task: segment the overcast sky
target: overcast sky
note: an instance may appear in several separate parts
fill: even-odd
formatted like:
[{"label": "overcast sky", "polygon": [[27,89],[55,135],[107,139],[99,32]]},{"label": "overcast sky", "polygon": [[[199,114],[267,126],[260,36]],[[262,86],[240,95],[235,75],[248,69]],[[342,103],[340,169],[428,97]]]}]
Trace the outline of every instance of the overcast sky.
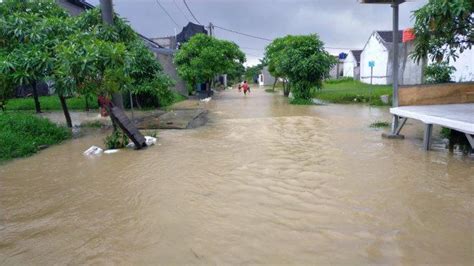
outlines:
[{"label": "overcast sky", "polygon": [[[358,0],[187,0],[189,7],[201,24],[207,25],[211,22],[216,25],[238,31],[270,39],[291,34],[304,34],[317,33],[325,43],[327,47],[362,49],[373,30],[391,30],[392,20],[392,10],[389,5],[360,4]],[[189,20],[194,21],[192,17],[181,0],[113,0],[116,12],[129,21],[135,30],[149,37],[158,37],[174,35],[175,30],[179,33]],[[247,60],[250,65],[258,63],[258,58],[262,57],[264,48],[269,42],[234,34],[215,28],[215,35],[219,38],[233,41],[238,44],[247,55]],[[424,5],[428,0],[413,0],[400,5],[400,30],[414,25],[411,19],[412,11],[417,9]],[[158,5],[157,1],[165,8],[178,25],[174,23]],[[332,53],[337,54],[340,50],[328,49]],[[98,4],[100,0],[88,0],[94,4]]]}]

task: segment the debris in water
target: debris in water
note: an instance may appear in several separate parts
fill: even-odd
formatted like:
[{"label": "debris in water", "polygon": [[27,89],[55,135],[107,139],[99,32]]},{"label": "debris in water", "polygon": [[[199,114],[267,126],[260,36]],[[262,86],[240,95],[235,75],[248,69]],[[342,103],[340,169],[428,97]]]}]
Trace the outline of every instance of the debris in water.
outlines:
[{"label": "debris in water", "polygon": [[103,149],[99,147],[95,146],[91,146],[90,148],[86,150],[83,154],[87,156],[98,155],[102,153],[103,151]]},{"label": "debris in water", "polygon": [[202,102],[211,102],[209,101],[213,98],[212,97],[208,97],[203,99],[199,100]]},{"label": "debris in water", "polygon": [[104,154],[111,154],[119,152],[119,149],[108,149],[110,150],[106,150],[105,149]]},{"label": "debris in water", "polygon": [[157,138],[149,136],[145,136],[146,144],[148,146],[150,146],[156,144]]}]

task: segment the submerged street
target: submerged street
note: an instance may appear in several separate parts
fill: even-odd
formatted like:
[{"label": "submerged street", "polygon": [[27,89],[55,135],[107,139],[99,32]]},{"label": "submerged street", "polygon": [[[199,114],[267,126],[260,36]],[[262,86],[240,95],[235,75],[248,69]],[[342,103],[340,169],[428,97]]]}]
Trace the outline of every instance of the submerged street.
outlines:
[{"label": "submerged street", "polygon": [[30,158],[15,160],[0,166],[0,265],[109,263],[126,264],[297,264],[360,264],[364,263],[409,264],[471,264],[474,260],[473,248],[474,214],[474,159],[444,151],[424,152],[421,147],[422,127],[411,120],[404,129],[406,140],[388,140],[380,137],[382,130],[370,128],[370,122],[390,120],[387,109],[356,105],[297,106],[288,104],[282,95],[267,93],[260,89],[253,89],[247,97],[235,90],[224,91],[205,105],[209,110],[209,122],[206,126],[192,130],[159,131],[157,145],[141,151],[123,150],[118,153],[92,158],[83,156],[82,152],[92,145],[100,145],[106,134],[99,132],[52,147]]}]

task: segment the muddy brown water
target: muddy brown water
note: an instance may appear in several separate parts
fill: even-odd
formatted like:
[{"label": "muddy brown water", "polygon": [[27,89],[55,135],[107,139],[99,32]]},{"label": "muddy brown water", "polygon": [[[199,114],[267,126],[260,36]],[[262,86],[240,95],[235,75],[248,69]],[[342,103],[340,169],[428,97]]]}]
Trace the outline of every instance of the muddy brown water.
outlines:
[{"label": "muddy brown water", "polygon": [[421,126],[415,122],[407,124],[405,141],[387,140],[380,138],[381,130],[370,129],[367,125],[376,120],[389,120],[387,108],[372,108],[358,105],[288,106],[282,97],[255,90],[247,98],[233,90],[225,92],[206,105],[210,110],[210,123],[204,127],[185,131],[160,131],[159,145],[140,151],[128,150],[95,158],[83,157],[82,152],[92,144],[102,144],[103,133],[94,134],[50,148],[33,157],[13,161],[0,166],[0,265],[44,264],[161,264],[168,265],[191,264],[398,264],[474,264],[474,159],[441,151],[423,152],[421,148]]}]

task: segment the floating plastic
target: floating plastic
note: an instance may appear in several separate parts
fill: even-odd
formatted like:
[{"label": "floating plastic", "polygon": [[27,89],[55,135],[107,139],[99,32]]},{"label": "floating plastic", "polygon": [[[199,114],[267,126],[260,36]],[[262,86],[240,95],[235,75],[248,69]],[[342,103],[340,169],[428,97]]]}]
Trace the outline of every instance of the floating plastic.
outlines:
[{"label": "floating plastic", "polygon": [[99,155],[99,154],[103,153],[103,149],[99,147],[95,146],[91,146],[90,148],[86,150],[83,154],[87,156]]}]

